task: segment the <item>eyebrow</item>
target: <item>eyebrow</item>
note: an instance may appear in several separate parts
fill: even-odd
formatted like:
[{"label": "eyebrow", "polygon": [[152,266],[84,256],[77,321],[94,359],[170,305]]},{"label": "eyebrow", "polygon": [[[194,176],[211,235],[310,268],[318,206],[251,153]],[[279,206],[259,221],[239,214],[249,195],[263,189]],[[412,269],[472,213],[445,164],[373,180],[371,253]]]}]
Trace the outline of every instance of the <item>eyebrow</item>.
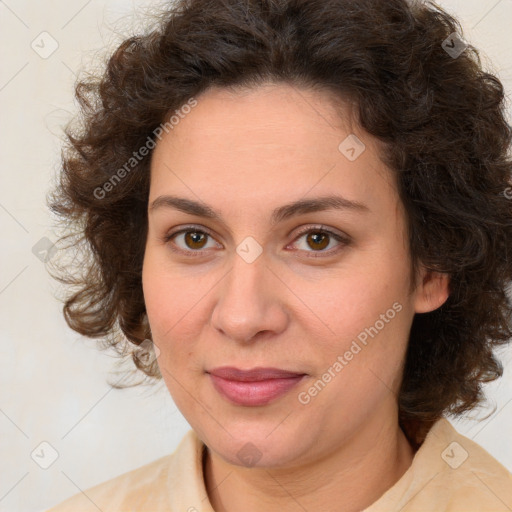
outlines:
[{"label": "eyebrow", "polygon": [[[363,213],[370,211],[368,207],[360,202],[349,200],[341,196],[335,195],[306,199],[301,199],[274,209],[271,216],[271,224],[274,225],[295,216],[308,213],[330,210],[350,210]],[[222,222],[222,217],[220,213],[208,205],[188,199],[169,195],[163,195],[156,198],[150,205],[149,210],[152,211],[164,207],[176,209],[184,213],[207,218],[217,220]]]}]

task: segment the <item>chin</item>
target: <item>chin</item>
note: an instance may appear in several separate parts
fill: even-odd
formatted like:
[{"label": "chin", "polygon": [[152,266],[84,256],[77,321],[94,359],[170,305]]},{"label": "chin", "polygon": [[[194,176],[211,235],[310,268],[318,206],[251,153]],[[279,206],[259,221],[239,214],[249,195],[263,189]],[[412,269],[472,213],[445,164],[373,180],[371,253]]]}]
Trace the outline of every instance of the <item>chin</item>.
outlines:
[{"label": "chin", "polygon": [[223,424],[227,432],[220,427],[207,432],[205,436],[200,435],[207,446],[227,463],[238,466],[267,468],[280,467],[291,464],[296,460],[312,441],[298,431],[302,430],[297,426],[284,425],[274,420],[250,425],[246,421],[235,424]]}]

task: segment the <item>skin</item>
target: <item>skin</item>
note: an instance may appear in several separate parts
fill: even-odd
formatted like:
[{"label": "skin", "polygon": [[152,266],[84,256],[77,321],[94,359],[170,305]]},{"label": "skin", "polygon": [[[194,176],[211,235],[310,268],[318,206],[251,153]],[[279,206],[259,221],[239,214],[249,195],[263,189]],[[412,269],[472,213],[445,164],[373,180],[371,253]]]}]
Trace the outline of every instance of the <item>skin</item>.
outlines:
[{"label": "skin", "polygon": [[[402,476],[412,462],[414,451],[398,424],[397,396],[413,314],[437,309],[448,297],[447,277],[419,270],[416,288],[412,291],[405,215],[392,172],[380,161],[378,142],[354,123],[348,103],[337,107],[326,91],[299,89],[283,84],[268,84],[251,89],[234,91],[214,87],[196,98],[199,104],[159,141],[152,155],[147,240],[143,271],[143,290],[154,343],[160,348],[158,363],[166,385],[181,412],[208,448],[203,474],[210,501],[217,512],[254,511],[331,510],[358,511],[373,503]],[[256,408],[231,404],[215,390],[205,370],[227,365],[240,368],[275,367],[308,374],[300,384],[273,402]],[[347,350],[360,333],[371,326],[397,302],[403,307],[307,405],[298,400]],[[367,211],[352,209],[316,211],[291,217],[274,225],[270,220],[273,209],[293,201],[335,194],[366,205]],[[204,218],[164,206],[152,208],[153,201],[163,195],[174,195],[207,204],[220,213],[222,220]],[[337,147],[349,134],[355,134],[367,148],[354,162],[346,158]],[[323,245],[297,232],[303,226],[318,234],[318,225],[350,239],[347,245],[330,236]],[[264,251],[250,264],[235,250],[250,235]],[[195,243],[182,234],[166,242],[165,235],[191,225],[191,234],[202,228],[212,235]],[[261,456],[256,462],[246,463],[236,453],[250,442]]]}]

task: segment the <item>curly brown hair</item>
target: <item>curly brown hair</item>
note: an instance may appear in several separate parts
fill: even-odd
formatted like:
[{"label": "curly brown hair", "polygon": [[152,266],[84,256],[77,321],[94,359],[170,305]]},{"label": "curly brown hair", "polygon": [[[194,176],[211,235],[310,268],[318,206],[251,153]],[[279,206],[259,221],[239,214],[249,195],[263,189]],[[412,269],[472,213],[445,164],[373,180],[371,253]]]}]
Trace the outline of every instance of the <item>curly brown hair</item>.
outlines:
[{"label": "curly brown hair", "polygon": [[[450,275],[450,296],[443,306],[430,313],[418,314],[413,319],[399,400],[400,423],[412,432],[419,424],[428,427],[443,414],[461,414],[483,402],[482,384],[502,376],[502,367],[494,352],[497,346],[506,344],[512,336],[511,303],[505,291],[512,278],[512,203],[503,192],[509,188],[512,165],[510,158],[511,128],[506,122],[503,87],[497,77],[483,70],[478,50],[469,45],[457,56],[447,50],[463,44],[461,24],[436,4],[395,0],[179,0],[160,15],[159,24],[143,34],[125,39],[110,57],[104,72],[78,81],[75,92],[81,108],[78,127],[68,126],[59,182],[49,197],[49,205],[69,231],[61,240],[69,239],[80,263],[69,272],[61,267],[55,278],[76,288],[67,296],[63,309],[66,321],[77,333],[103,341],[102,348],[114,346],[118,354],[127,356],[127,348],[150,338],[142,289],[141,275],[146,237],[150,156],[138,158],[138,149],[149,145],[162,125],[185,104],[211,87],[254,87],[265,82],[284,83],[299,87],[328,89],[341,99],[355,101],[359,125],[383,143],[382,160],[396,172],[400,196],[406,208],[410,251],[414,270],[421,264],[429,270]],[[154,359],[146,363],[131,352],[135,364],[152,382],[162,378]]]}]

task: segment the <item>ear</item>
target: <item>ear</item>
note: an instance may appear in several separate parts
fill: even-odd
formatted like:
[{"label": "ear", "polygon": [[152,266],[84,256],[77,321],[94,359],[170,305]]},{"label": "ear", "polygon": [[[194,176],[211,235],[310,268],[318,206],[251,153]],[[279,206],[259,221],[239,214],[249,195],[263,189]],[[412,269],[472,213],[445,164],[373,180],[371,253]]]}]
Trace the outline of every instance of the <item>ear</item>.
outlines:
[{"label": "ear", "polygon": [[433,311],[440,307],[445,303],[449,296],[449,276],[443,273],[427,271],[423,268],[419,280],[419,284],[416,290],[415,305],[415,313],[425,313]]}]

